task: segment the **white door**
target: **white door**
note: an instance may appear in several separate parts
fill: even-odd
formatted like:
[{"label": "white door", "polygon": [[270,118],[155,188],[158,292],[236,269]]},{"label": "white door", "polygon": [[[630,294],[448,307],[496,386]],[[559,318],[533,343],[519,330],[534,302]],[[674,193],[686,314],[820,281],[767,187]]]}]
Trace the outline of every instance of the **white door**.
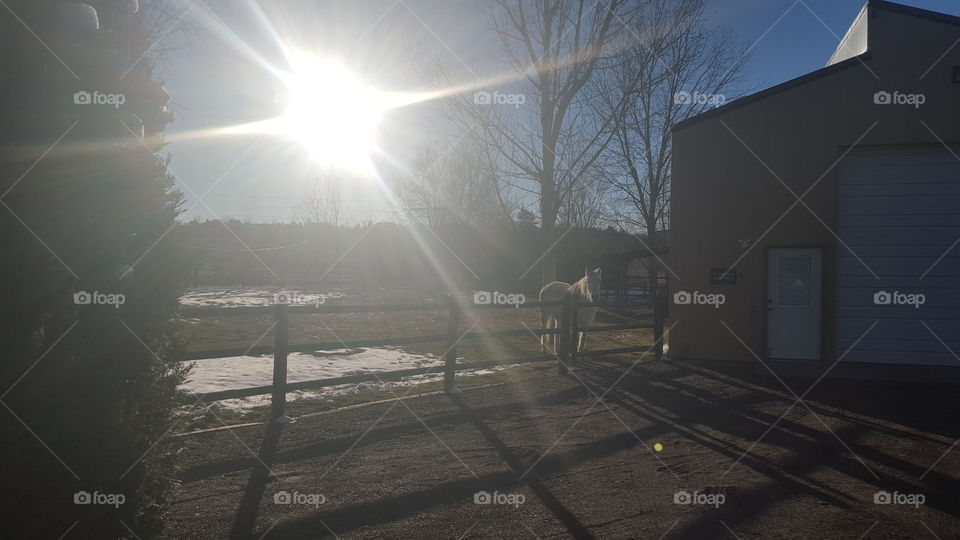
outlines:
[{"label": "white door", "polygon": [[821,305],[822,251],[817,248],[773,248],[768,251],[768,282],[767,329],[768,357],[782,359],[819,360],[821,348]]}]

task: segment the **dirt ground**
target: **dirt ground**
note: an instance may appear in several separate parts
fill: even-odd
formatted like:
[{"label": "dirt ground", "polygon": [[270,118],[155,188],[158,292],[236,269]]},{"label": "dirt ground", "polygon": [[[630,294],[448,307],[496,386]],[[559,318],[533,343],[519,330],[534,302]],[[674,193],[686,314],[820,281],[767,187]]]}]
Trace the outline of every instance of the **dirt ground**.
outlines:
[{"label": "dirt ground", "polygon": [[[573,376],[560,376],[551,363],[508,383],[468,390],[458,397],[439,394],[407,398],[303,417],[297,423],[269,429],[262,425],[186,435],[181,486],[171,509],[169,538],[741,538],[960,538],[960,449],[954,447],[960,432],[953,415],[956,387],[824,379],[799,403],[777,379],[748,367],[630,358],[586,362]],[[812,379],[784,379],[797,395],[803,395]],[[493,504],[476,504],[477,492],[490,492]]]}]

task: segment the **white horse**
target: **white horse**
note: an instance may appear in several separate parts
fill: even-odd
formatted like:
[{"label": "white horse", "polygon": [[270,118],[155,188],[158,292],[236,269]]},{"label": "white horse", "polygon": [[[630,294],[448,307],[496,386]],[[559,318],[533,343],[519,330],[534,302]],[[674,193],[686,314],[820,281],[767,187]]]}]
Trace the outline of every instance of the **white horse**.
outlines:
[{"label": "white horse", "polygon": [[[564,300],[572,294],[576,303],[594,302],[598,297],[601,280],[601,268],[591,270],[585,268],[584,277],[572,285],[564,282],[555,281],[546,285],[541,289],[539,298],[541,302],[555,302]],[[550,307],[541,307],[541,328],[545,330],[559,327],[559,321],[563,306],[552,306]],[[577,308],[577,324],[578,328],[589,326],[594,320],[597,308]],[[556,347],[556,334],[542,334],[541,339],[541,352],[547,352],[547,345],[552,344],[553,354],[557,354]],[[577,342],[575,346],[575,353],[582,351],[586,341],[586,332],[579,332]]]}]

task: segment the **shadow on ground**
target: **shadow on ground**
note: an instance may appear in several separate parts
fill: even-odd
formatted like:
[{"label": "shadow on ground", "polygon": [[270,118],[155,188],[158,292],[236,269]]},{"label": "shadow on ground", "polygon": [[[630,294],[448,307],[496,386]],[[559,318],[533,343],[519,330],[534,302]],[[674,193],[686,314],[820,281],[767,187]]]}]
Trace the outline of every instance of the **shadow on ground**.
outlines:
[{"label": "shadow on ground", "polygon": [[[586,361],[572,376],[562,377],[551,371],[455,396],[437,395],[373,405],[306,418],[294,425],[234,429],[188,436],[182,487],[171,513],[171,537],[292,538],[343,537],[374,538],[499,538],[602,537],[750,538],[764,536],[803,538],[949,535],[959,517],[960,457],[951,451],[959,431],[943,407],[956,393],[946,386],[824,380],[799,403],[776,379],[743,367],[632,359]],[[278,490],[325,496],[323,505],[274,504]],[[923,505],[875,504],[876,493],[923,494]],[[475,504],[477,492],[524,496],[522,505]],[[812,380],[785,379],[794,392],[801,396]],[[675,502],[683,491],[694,496],[692,505]]]}]

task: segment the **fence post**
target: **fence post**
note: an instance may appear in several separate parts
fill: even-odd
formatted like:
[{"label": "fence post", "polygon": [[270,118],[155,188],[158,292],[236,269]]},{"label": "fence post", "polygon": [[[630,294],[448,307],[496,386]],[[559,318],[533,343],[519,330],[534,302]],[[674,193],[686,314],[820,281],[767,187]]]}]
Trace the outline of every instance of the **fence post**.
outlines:
[{"label": "fence post", "polygon": [[655,341],[654,351],[656,360],[660,360],[663,355],[663,338],[665,311],[667,306],[667,296],[660,294],[655,294],[652,299],[653,303],[653,337]]},{"label": "fence post", "polygon": [[555,338],[555,342],[558,347],[557,352],[560,363],[559,370],[561,374],[567,374],[570,360],[570,353],[572,321],[572,295],[569,294],[564,297],[561,309],[561,313],[558,330],[559,332]]},{"label": "fence post", "polygon": [[276,311],[273,375],[273,386],[271,414],[273,420],[277,420],[284,416],[285,408],[285,400],[287,377],[287,355],[289,323],[287,305],[279,302],[275,307]]},{"label": "fence post", "polygon": [[445,296],[448,306],[449,314],[448,314],[447,337],[446,343],[444,381],[444,390],[449,393],[456,391],[455,386],[455,379],[458,335],[460,327],[460,308],[458,300],[453,294],[449,293]]}]

